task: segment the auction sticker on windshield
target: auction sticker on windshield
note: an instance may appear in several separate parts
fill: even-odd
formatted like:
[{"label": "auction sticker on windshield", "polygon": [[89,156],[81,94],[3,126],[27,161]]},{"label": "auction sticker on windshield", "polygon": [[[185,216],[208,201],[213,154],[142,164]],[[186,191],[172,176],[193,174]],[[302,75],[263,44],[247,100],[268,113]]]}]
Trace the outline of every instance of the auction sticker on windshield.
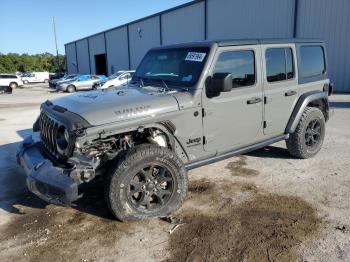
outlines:
[{"label": "auction sticker on windshield", "polygon": [[202,62],[204,59],[206,55],[206,53],[192,52],[188,52],[187,57],[186,55],[185,61],[189,61]]}]

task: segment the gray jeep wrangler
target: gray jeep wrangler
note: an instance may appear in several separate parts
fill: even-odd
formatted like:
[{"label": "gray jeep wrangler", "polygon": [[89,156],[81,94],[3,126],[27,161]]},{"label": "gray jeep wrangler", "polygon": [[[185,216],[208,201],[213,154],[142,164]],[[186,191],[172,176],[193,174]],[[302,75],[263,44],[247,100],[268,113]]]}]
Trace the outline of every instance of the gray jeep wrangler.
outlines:
[{"label": "gray jeep wrangler", "polygon": [[288,150],[293,157],[305,159],[316,155],[321,148],[325,134],[325,123],[329,117],[328,97],[333,89],[327,76],[327,67],[324,43],[320,41],[300,40],[282,40],[210,41],[167,46],[151,49],[142,60],[128,87],[121,89],[93,91],[75,94],[43,103],[40,115],[33,126],[34,134],[23,141],[17,154],[18,163],[26,170],[28,189],[50,203],[69,205],[81,196],[81,185],[100,177],[104,179],[106,200],[113,215],[120,220],[132,220],[164,215],[180,208],[186,196],[188,184],[187,171],[208,164],[264,147],[285,139]]}]

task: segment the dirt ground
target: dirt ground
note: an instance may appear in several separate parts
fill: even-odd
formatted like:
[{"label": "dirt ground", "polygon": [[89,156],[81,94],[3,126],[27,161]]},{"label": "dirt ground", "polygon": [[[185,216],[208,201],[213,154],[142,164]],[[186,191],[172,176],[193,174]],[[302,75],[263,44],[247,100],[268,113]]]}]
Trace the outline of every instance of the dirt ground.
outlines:
[{"label": "dirt ground", "polygon": [[284,143],[278,143],[260,150],[194,170],[189,173],[190,184],[188,197],[183,207],[173,215],[183,222],[172,234],[168,232],[175,226],[157,218],[145,221],[122,223],[114,220],[108,212],[103,197],[102,185],[97,182],[87,187],[87,194],[71,208],[48,205],[26,190],[24,173],[16,164],[15,153],[20,141],[31,132],[31,126],[38,114],[40,102],[66,94],[48,93],[46,88],[36,84],[30,88],[14,90],[13,95],[0,95],[0,261],[197,261],[350,261],[350,177],[350,96],[336,95],[331,98],[334,115],[327,125],[327,133],[323,149],[315,158],[307,160],[297,160],[290,157],[286,151]]}]

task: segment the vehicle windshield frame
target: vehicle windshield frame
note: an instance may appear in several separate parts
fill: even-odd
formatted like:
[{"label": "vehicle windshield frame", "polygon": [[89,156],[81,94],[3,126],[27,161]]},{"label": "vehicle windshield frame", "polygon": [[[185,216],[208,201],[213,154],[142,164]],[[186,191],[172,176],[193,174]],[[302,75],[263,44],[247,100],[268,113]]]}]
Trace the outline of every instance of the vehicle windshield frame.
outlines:
[{"label": "vehicle windshield frame", "polygon": [[[206,64],[211,51],[211,46],[182,46],[180,47],[172,47],[166,48],[152,49],[145,55],[134,74],[133,73],[132,82],[140,82],[140,78],[143,81],[151,81],[164,82],[168,85],[173,87],[177,87],[194,88],[197,84],[202,74]],[[183,62],[192,67],[198,65],[198,67],[193,70],[193,74],[187,76],[191,80],[186,80],[186,75],[178,79],[168,79],[175,77],[180,77],[180,74],[163,74],[169,76],[169,77],[161,77],[161,73],[156,76],[152,75],[147,75],[146,73],[140,72],[141,70],[145,71],[143,67],[147,68],[148,65],[145,63],[149,63],[153,60],[158,59],[164,53],[169,52],[169,55],[175,55],[186,54],[181,59],[175,60],[175,63],[181,63]],[[190,52],[199,53],[205,53],[205,54],[201,61],[188,60],[187,57]],[[177,52],[183,52],[179,54],[171,53],[172,51]],[[170,58],[166,61],[170,62],[172,58]],[[180,68],[180,64],[176,65]],[[156,59],[155,56],[160,56]],[[151,64],[154,65],[154,63]]]}]

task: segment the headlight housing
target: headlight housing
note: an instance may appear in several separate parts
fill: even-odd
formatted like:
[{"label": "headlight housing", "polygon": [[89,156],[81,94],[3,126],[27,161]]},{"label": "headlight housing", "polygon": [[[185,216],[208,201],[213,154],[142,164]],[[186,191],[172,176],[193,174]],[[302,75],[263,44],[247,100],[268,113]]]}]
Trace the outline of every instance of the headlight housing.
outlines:
[{"label": "headlight housing", "polygon": [[64,125],[60,125],[57,131],[56,137],[57,149],[59,153],[64,154],[64,153],[68,147],[69,143],[70,137],[68,130]]}]

